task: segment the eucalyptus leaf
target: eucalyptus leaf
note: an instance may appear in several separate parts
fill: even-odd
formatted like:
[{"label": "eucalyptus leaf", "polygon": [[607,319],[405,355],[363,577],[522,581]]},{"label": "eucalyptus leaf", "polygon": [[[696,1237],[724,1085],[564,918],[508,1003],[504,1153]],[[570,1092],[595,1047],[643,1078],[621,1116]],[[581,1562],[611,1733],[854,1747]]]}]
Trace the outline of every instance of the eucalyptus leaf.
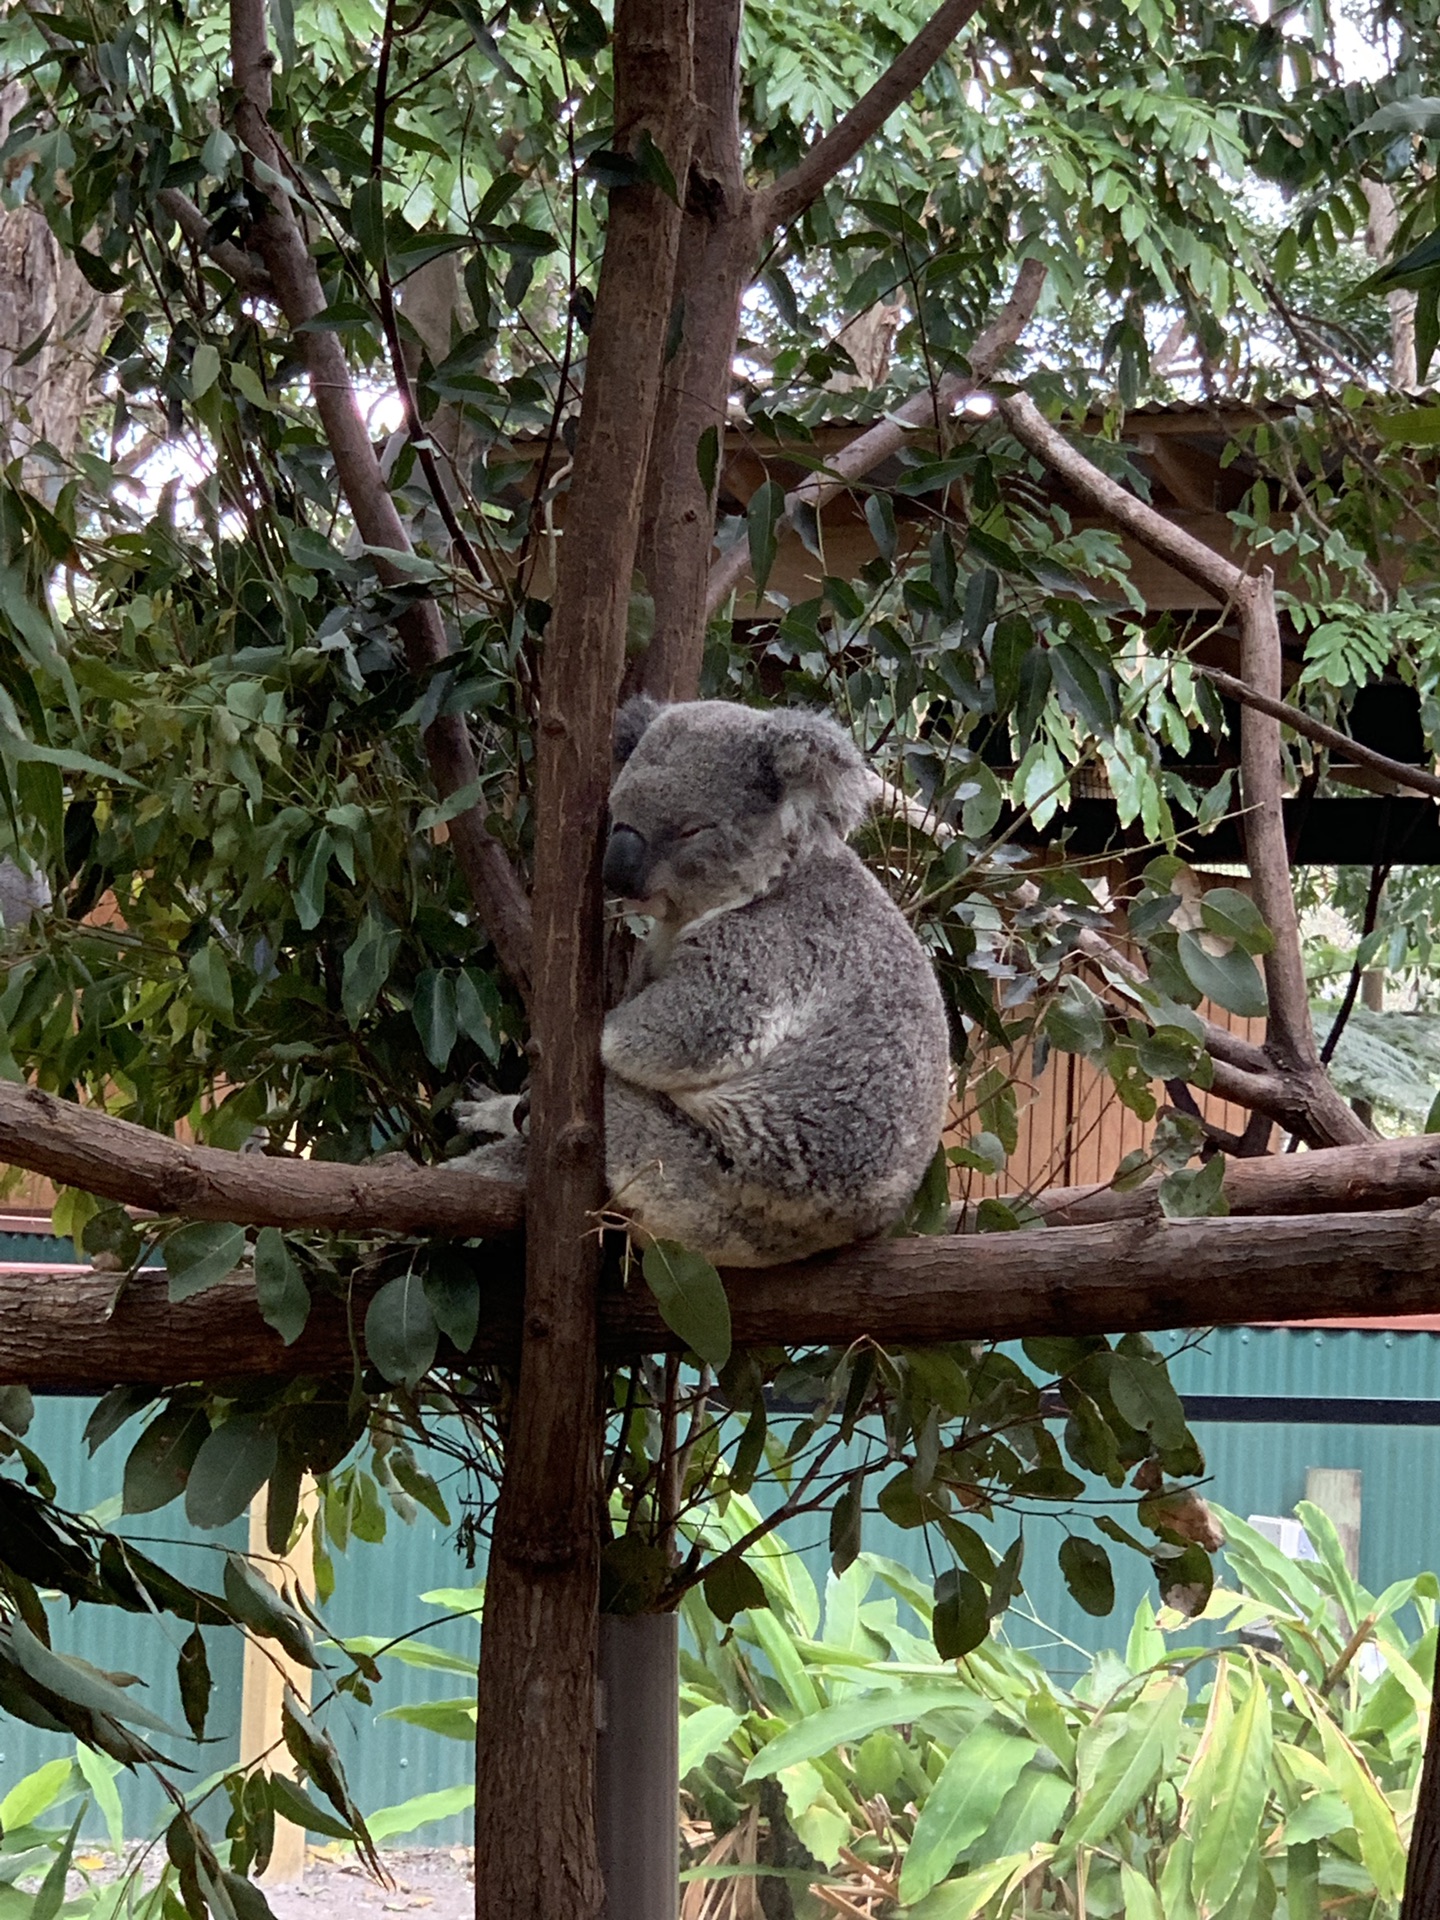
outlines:
[{"label": "eucalyptus leaf", "polygon": [[656,1240],[645,1248],[641,1269],[666,1324],[702,1359],[718,1371],[726,1365],[731,1352],[731,1324],[729,1307],[721,1277],[709,1261],[674,1242]]},{"label": "eucalyptus leaf", "polygon": [[434,1364],[440,1333],[421,1275],[412,1270],[385,1283],[370,1302],[365,1321],[365,1346],[371,1361],[386,1379],[413,1389]]},{"label": "eucalyptus leaf", "polygon": [[301,1271],[287,1247],[284,1237],[277,1229],[268,1227],[260,1230],[256,1238],[254,1261],[258,1305],[262,1318],[279,1334],[286,1345],[292,1345],[304,1330],[310,1310],[310,1296]]},{"label": "eucalyptus leaf", "polygon": [[319,1662],[314,1652],[304,1620],[248,1561],[239,1554],[228,1553],[225,1560],[224,1595],[238,1618],[255,1634],[276,1640],[290,1659],[307,1668],[318,1668]]},{"label": "eucalyptus leaf", "polygon": [[1113,1574],[1108,1555],[1100,1544],[1081,1535],[1071,1534],[1061,1543],[1058,1556],[1061,1571],[1069,1591],[1083,1609],[1092,1616],[1103,1617],[1113,1611],[1115,1598]]},{"label": "eucalyptus leaf", "polygon": [[1248,1018],[1262,1018],[1267,1011],[1268,1003],[1264,982],[1250,954],[1238,944],[1219,956],[1208,952],[1197,935],[1187,930],[1178,936],[1178,957],[1186,975],[1198,994],[1235,1014]]},{"label": "eucalyptus leaf", "polygon": [[245,1512],[254,1496],[274,1472],[277,1458],[276,1432],[257,1414],[237,1414],[213,1428],[202,1443],[191,1466],[185,1489],[185,1515],[192,1525],[207,1529],[225,1526]]},{"label": "eucalyptus leaf", "polygon": [[226,1279],[239,1265],[245,1251],[245,1234],[242,1228],[229,1223],[201,1221],[181,1227],[167,1237],[163,1247],[163,1257],[168,1277],[168,1295],[172,1304],[178,1304]]}]

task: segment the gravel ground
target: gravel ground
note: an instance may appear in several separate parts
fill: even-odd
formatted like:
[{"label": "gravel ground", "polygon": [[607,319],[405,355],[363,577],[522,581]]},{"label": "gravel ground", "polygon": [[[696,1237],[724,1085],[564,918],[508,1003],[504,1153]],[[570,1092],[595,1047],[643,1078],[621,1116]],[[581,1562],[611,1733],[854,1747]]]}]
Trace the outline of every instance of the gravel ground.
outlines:
[{"label": "gravel ground", "polygon": [[277,1920],[353,1920],[356,1914],[424,1912],[429,1920],[474,1920],[473,1856],[467,1847],[429,1849],[383,1849],[381,1857],[394,1883],[393,1888],[380,1887],[353,1859],[338,1860],[316,1851],[308,1857],[303,1880],[296,1884],[266,1886],[264,1892]]},{"label": "gravel ground", "polygon": [[[261,1886],[276,1920],[378,1920],[386,1913],[423,1913],[426,1920],[474,1920],[473,1855],[469,1847],[447,1848],[383,1848],[380,1856],[393,1885],[381,1886],[356,1861],[352,1853],[322,1847],[308,1852],[302,1881]],[[81,1847],[66,1890],[73,1898],[90,1886],[111,1882],[121,1869],[113,1854]],[[163,1860],[163,1849],[147,1852],[141,1871],[142,1882],[150,1883]]]}]

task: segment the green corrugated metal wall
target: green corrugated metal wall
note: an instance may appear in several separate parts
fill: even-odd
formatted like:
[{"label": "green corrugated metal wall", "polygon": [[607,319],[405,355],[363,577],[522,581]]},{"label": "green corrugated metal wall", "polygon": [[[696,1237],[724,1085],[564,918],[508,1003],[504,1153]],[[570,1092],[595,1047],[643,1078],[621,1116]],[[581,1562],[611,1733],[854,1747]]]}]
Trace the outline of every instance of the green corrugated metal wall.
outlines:
[{"label": "green corrugated metal wall", "polygon": [[[1336,1399],[1374,1397],[1440,1401],[1440,1334],[1278,1329],[1229,1329],[1210,1336],[1203,1350],[1175,1351],[1173,1375],[1181,1392],[1276,1397],[1274,1423],[1196,1423],[1216,1501],[1239,1512],[1288,1513],[1303,1495],[1306,1469],[1313,1466],[1358,1468],[1363,1476],[1362,1579],[1373,1589],[1423,1568],[1440,1568],[1440,1427],[1288,1424],[1282,1414],[1286,1395],[1332,1395]],[[469,1748],[376,1716],[383,1707],[465,1691],[461,1676],[432,1675],[391,1663],[373,1709],[340,1701],[327,1712],[360,1805],[372,1809],[469,1779]],[[354,1545],[337,1563],[337,1591],[326,1615],[335,1632],[389,1635],[437,1615],[417,1600],[423,1590],[473,1581],[445,1531],[425,1515],[410,1529],[393,1520],[383,1546]],[[1057,1674],[1080,1665],[1081,1649],[1122,1644],[1133,1606],[1152,1585],[1148,1565],[1116,1553],[1117,1609],[1106,1622],[1086,1617],[1065,1592],[1054,1559],[1063,1531],[1055,1520],[1027,1522],[1026,1584],[1029,1607],[1048,1632],[1012,1614],[1008,1629],[1016,1643],[1044,1650]],[[173,1645],[156,1622],[130,1616],[55,1610],[56,1643],[105,1667],[139,1672],[151,1683],[151,1705],[178,1722]],[[40,1403],[33,1438],[67,1505],[92,1507],[114,1494],[133,1427],[125,1430],[89,1461],[79,1440],[90,1402],[56,1398]],[[127,1523],[126,1530],[187,1577],[214,1582],[216,1548],[243,1543],[243,1527],[218,1537],[194,1534],[174,1507]],[[234,1760],[240,1686],[240,1651],[228,1635],[208,1635],[216,1687],[212,1723],[219,1738],[200,1763],[206,1772]],[[0,1718],[0,1792],[66,1746],[56,1738]],[[870,1515],[864,1544],[929,1575],[923,1540]],[[787,1531],[823,1590],[827,1559],[824,1515],[797,1522]],[[147,1784],[137,1783],[125,1793],[127,1818],[140,1833],[160,1809]],[[471,1657],[477,1644],[474,1626],[452,1622],[436,1629],[432,1642]],[[38,1240],[2,1250],[9,1259],[55,1258],[56,1243]],[[430,1843],[465,1839],[467,1822],[459,1820],[423,1831]],[[1186,1343],[1179,1334],[1160,1337],[1167,1352]]]}]

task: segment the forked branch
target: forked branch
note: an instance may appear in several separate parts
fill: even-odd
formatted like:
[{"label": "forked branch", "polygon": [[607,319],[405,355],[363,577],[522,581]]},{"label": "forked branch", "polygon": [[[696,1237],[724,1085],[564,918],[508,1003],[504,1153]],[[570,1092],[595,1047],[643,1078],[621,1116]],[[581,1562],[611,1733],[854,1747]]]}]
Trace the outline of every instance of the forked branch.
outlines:
[{"label": "forked branch", "polygon": [[740,0],[709,0],[698,9],[694,35],[696,127],[672,309],[680,324],[679,345],[670,358],[647,482],[645,525],[639,563],[656,606],[652,643],[632,672],[632,683],[666,699],[693,698],[699,682],[706,623],[744,570],[740,556],[718,563],[728,570],[718,591],[711,578],[715,501],[699,477],[698,455],[707,436],[724,433],[742,295],[777,228],[794,221],[857,154],[932,68],[977,9],[978,0],[946,0],[875,84],[790,172],[759,193],[745,185],[739,110]]},{"label": "forked branch", "polygon": [[[1242,825],[1255,902],[1274,938],[1264,963],[1268,1005],[1267,1072],[1252,1072],[1218,1057],[1214,1090],[1226,1097],[1267,1113],[1313,1147],[1359,1143],[1373,1136],[1337,1092],[1320,1062],[1313,1031],[1283,823],[1283,763],[1279,720],[1247,698],[1241,716]],[[1016,393],[999,400],[1000,416],[1023,445],[1103,517],[1233,608],[1240,628],[1242,673],[1236,685],[1259,696],[1271,710],[1280,703],[1281,647],[1271,570],[1249,573],[1179,528],[1100,471],[1046,421],[1026,394]]]},{"label": "forked branch", "polygon": [[[1233,603],[1247,575],[1240,567],[1169,521],[1092,464],[1040,412],[1026,394],[1019,393],[999,399],[998,408],[1009,430],[1039,461],[1089,501],[1097,512],[1190,580],[1206,589],[1222,606]],[[1377,752],[1270,693],[1220,669],[1192,660],[1189,666],[1242,706],[1265,714],[1318,745],[1399,785],[1435,797],[1440,797],[1440,776]]]}]

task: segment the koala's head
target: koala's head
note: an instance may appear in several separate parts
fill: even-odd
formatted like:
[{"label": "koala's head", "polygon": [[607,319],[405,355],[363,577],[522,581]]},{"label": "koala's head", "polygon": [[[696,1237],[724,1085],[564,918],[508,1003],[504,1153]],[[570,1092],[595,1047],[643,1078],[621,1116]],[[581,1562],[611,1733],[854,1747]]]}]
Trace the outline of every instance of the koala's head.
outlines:
[{"label": "koala's head", "polygon": [[611,828],[603,875],[610,890],[668,921],[686,924],[705,912],[742,903],[766,891],[799,853],[826,839],[842,838],[857,826],[872,798],[874,781],[852,740],[824,715],[794,711],[758,711],[719,700],[662,705],[642,696],[627,703],[617,718],[615,741],[617,773],[611,792]]}]

